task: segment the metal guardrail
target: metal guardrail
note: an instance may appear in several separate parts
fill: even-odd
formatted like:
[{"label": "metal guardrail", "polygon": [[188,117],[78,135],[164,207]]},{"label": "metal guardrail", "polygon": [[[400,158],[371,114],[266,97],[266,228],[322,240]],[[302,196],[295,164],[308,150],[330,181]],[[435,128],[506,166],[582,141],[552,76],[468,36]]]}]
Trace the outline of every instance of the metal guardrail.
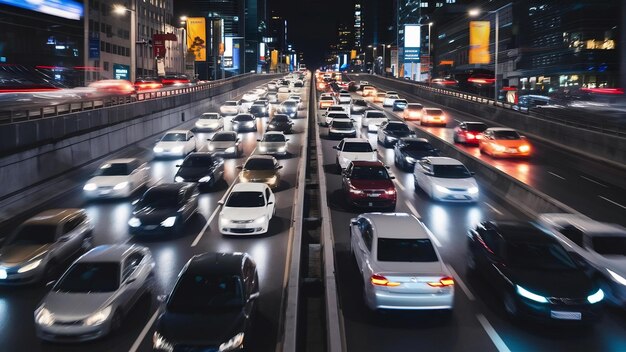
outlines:
[{"label": "metal guardrail", "polygon": [[89,99],[77,101],[69,101],[53,105],[31,106],[20,106],[17,102],[15,106],[2,107],[0,104],[0,124],[6,124],[62,115],[83,111],[127,104],[149,100],[159,99],[172,96],[208,90],[225,84],[234,83],[251,77],[255,75],[254,73],[246,73],[246,74],[186,87],[176,87],[166,88],[154,91],[137,93],[131,96],[118,96],[100,97],[96,99]]},{"label": "metal guardrail", "polygon": [[375,75],[363,74],[358,75],[363,76],[370,77],[374,79],[382,79],[393,83],[406,85],[408,90],[418,95],[420,91],[449,96],[476,103],[494,106],[537,118],[561,123],[570,126],[622,137],[626,137],[626,119],[622,120],[614,119],[614,121],[603,115],[590,113],[567,107],[550,109],[543,108],[525,109],[518,108],[513,104],[502,102],[496,102],[492,99],[477,95],[461,91],[431,86],[426,83],[416,82],[409,82],[404,80]]}]

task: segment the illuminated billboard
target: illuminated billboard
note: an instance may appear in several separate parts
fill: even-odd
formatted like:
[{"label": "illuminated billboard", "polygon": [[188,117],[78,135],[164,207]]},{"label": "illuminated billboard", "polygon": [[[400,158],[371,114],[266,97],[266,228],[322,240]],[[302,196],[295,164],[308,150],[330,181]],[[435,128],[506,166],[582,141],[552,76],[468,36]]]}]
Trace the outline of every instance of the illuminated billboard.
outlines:
[{"label": "illuminated billboard", "polygon": [[469,41],[469,64],[490,64],[490,58],[489,46],[490,36],[490,21],[471,21],[469,25],[470,34]]},{"label": "illuminated billboard", "polygon": [[0,0],[0,4],[5,4],[54,16],[75,20],[80,20],[80,18],[83,14],[83,6],[81,2],[70,0]]},{"label": "illuminated billboard", "polygon": [[404,63],[416,63],[420,62],[421,33],[421,29],[419,25],[405,25],[404,30]]},{"label": "illuminated billboard", "polygon": [[188,51],[194,55],[196,61],[206,61],[206,22],[204,17],[200,17],[187,18],[187,41]]}]

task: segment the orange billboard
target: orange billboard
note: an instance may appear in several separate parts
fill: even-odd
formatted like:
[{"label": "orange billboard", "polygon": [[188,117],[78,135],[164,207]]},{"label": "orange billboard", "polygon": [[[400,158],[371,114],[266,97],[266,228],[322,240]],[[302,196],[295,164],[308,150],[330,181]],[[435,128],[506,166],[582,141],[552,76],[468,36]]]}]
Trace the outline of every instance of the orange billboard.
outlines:
[{"label": "orange billboard", "polygon": [[490,64],[490,59],[489,45],[490,37],[490,21],[471,21],[469,24],[469,64]]},{"label": "orange billboard", "polygon": [[187,40],[188,52],[193,54],[195,58],[195,61],[206,61],[206,22],[205,18],[201,17],[193,17],[187,19]]}]

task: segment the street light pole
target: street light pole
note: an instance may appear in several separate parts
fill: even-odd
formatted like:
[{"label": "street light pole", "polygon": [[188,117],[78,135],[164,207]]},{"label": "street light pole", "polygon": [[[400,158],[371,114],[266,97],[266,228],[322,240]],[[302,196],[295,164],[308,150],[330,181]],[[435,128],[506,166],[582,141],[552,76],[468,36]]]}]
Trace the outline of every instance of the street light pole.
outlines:
[{"label": "street light pole", "polygon": [[381,44],[383,49],[383,54],[382,59],[383,57],[382,66],[382,71],[381,73],[384,77],[385,75],[386,62],[385,59],[385,53],[386,51],[385,44]]},{"label": "street light pole", "polygon": [[131,12],[130,44],[130,81],[135,83],[136,77],[136,56],[137,34],[136,29],[137,25],[137,21],[136,0],[132,0],[131,3],[132,8],[129,9],[122,5],[117,4],[113,6],[113,12],[119,15],[124,15],[125,12]]},{"label": "street light pole", "polygon": [[432,50],[431,43],[432,38],[431,35],[431,27],[433,26],[433,22],[429,22],[428,25],[428,53],[429,59],[428,76],[429,86],[432,79],[432,75],[433,61],[431,51]]}]

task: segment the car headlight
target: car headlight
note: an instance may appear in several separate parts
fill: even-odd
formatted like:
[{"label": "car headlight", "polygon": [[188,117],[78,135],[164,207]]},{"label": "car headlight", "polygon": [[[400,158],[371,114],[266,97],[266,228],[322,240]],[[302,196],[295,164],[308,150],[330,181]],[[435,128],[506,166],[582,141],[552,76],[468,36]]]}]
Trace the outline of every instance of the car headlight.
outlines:
[{"label": "car headlight", "polygon": [[27,272],[36,268],[41,264],[42,260],[40,259],[35,261],[34,261],[18,269],[18,273],[22,273]]},{"label": "car headlight", "polygon": [[530,146],[528,145],[522,145],[517,149],[521,152],[526,152],[530,151]]},{"label": "car headlight", "polygon": [[406,156],[405,159],[407,162],[412,163],[416,163],[417,160],[414,158],[410,156]]},{"label": "car headlight", "polygon": [[184,179],[180,176],[176,176],[174,179],[175,182],[184,182]]},{"label": "car headlight", "polygon": [[211,180],[211,176],[206,176],[201,178],[200,177],[199,182],[210,182]]},{"label": "car headlight", "polygon": [[265,146],[259,146],[259,151],[261,152],[265,152],[267,151],[267,147]]},{"label": "car headlight", "polygon": [[125,181],[126,182],[123,182],[119,183],[114,186],[114,190],[119,190],[123,189],[127,187],[129,183]]},{"label": "car headlight", "polygon": [[468,189],[468,193],[471,194],[477,194],[479,191],[478,187],[471,187]]},{"label": "car headlight", "polygon": [[53,314],[43,306],[41,306],[36,310],[35,315],[35,320],[37,324],[45,326],[50,326],[54,324],[55,320],[54,314]]},{"label": "car headlight", "polygon": [[227,342],[223,343],[219,346],[219,351],[222,352],[234,351],[242,346],[244,339],[244,333],[242,332],[243,333],[239,333],[234,336],[229,340]]},{"label": "car headlight", "polygon": [[161,335],[157,332],[156,331],[153,335],[153,349],[159,351],[172,352],[173,350],[173,346]]},{"label": "car headlight", "polygon": [[170,227],[174,226],[175,222],[176,222],[177,218],[176,216],[173,216],[169,217],[161,222],[161,226],[166,227]]},{"label": "car headlight", "polygon": [[103,323],[107,320],[110,315],[112,310],[111,306],[109,306],[93,314],[84,320],[84,324],[90,326],[99,325]]},{"label": "car headlight", "polygon": [[235,151],[235,147],[233,146],[231,147],[229,147],[225,149],[225,152],[228,153],[234,153]]},{"label": "car headlight", "polygon": [[607,269],[607,271],[612,278],[613,280],[622,285],[626,286],[626,280],[625,278],[609,269]]},{"label": "car headlight", "polygon": [[94,183],[87,183],[83,188],[84,191],[93,191],[97,189],[99,187]]},{"label": "car headlight", "polygon": [[175,153],[178,153],[183,151],[184,147],[182,146],[178,146],[171,149],[171,151]]},{"label": "car headlight", "polygon": [[362,190],[353,188],[350,188],[349,192],[353,194],[360,195],[364,193]]},{"label": "car headlight", "polygon": [[287,147],[282,146],[284,147],[279,147],[278,150],[278,152],[285,152],[286,148]]},{"label": "car headlight", "polygon": [[493,148],[497,151],[500,152],[504,152],[506,150],[506,146],[505,148],[504,146],[495,144],[494,146],[493,144]]},{"label": "car headlight", "polygon": [[594,304],[599,302],[603,300],[605,295],[601,288],[593,294],[588,296],[587,299],[589,303]]},{"label": "car headlight", "polygon": [[215,147],[214,146],[209,144],[208,146],[208,150],[210,151],[214,151]]},{"label": "car headlight", "polygon": [[137,217],[133,217],[128,221],[128,225],[131,227],[137,227],[141,226],[141,222],[140,219],[136,218]]},{"label": "car headlight", "polygon": [[159,153],[163,152],[163,148],[161,147],[154,147],[153,150],[155,153]]},{"label": "car headlight", "polygon": [[516,290],[519,295],[528,299],[541,303],[548,303],[548,300],[544,297],[537,294],[531,292],[518,285],[516,285]]},{"label": "car headlight", "polygon": [[278,179],[276,175],[268,179],[268,183],[273,185],[274,184],[276,183]]},{"label": "car headlight", "polygon": [[435,185],[435,189],[439,192],[444,193],[450,193],[450,191],[445,187],[439,185]]},{"label": "car headlight", "polygon": [[262,224],[266,221],[266,217],[264,216],[259,218],[258,218],[254,220],[254,223],[257,224]]}]

